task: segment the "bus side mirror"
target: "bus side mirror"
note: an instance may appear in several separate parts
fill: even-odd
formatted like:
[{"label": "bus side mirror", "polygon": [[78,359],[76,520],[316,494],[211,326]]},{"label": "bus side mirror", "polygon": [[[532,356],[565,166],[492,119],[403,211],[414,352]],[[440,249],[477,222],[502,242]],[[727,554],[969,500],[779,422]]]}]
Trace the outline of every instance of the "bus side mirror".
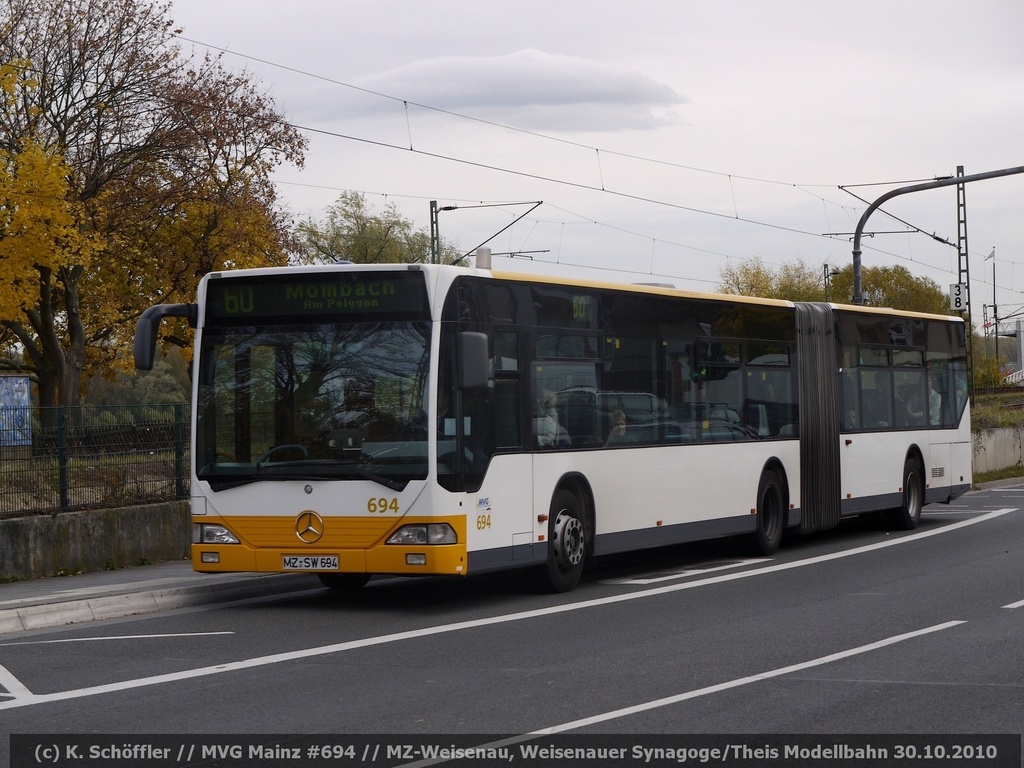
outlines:
[{"label": "bus side mirror", "polygon": [[134,339],[133,351],[136,370],[152,370],[155,356],[156,343],[160,321],[166,316],[185,317],[192,328],[197,326],[198,304],[161,304],[150,307],[144,311],[137,322]]},{"label": "bus side mirror", "polygon": [[458,385],[460,389],[469,389],[483,387],[487,385],[489,374],[488,336],[484,333],[476,332],[459,332],[457,336],[457,365]]}]

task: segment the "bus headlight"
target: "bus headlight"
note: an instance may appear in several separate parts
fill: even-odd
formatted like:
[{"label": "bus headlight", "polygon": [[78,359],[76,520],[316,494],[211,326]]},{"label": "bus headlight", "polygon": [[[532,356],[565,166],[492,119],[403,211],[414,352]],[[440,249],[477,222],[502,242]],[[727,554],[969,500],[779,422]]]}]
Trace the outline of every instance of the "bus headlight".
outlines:
[{"label": "bus headlight", "polygon": [[239,539],[232,534],[228,529],[221,525],[209,524],[193,524],[192,541],[195,544],[240,544]]},{"label": "bus headlight", "polygon": [[457,536],[453,528],[448,523],[438,523],[434,524],[416,524],[403,526],[388,538],[386,543],[390,545],[429,545],[452,544],[457,543]]}]

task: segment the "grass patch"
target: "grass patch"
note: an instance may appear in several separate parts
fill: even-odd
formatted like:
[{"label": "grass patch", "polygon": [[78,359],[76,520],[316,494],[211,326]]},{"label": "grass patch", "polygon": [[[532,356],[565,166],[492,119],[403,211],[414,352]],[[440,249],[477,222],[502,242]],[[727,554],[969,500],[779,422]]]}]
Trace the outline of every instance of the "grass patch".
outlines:
[{"label": "grass patch", "polygon": [[988,429],[1005,428],[1011,428],[1024,426],[1024,390],[1020,393],[977,395],[971,409],[971,418],[972,430],[977,431]]},{"label": "grass patch", "polygon": [[983,483],[1001,480],[1019,478],[1024,478],[1024,467],[1019,465],[982,473],[977,473],[973,475],[973,483],[976,485]]}]

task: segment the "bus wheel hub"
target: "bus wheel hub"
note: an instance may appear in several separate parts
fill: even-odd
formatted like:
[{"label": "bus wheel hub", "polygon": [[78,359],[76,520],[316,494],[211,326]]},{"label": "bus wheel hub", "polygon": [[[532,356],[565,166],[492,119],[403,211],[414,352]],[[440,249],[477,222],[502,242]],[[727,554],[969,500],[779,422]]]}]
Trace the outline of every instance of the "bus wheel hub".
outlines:
[{"label": "bus wheel hub", "polygon": [[554,527],[554,542],[557,561],[561,567],[574,567],[582,561],[584,556],[584,532],[582,522],[576,517],[562,510],[557,516]]}]

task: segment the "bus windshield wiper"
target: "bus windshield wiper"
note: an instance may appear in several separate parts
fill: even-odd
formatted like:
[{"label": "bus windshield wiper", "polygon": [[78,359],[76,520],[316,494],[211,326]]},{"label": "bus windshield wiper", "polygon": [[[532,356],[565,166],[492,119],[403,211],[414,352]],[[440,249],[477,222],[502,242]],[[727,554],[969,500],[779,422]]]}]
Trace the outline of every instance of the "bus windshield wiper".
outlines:
[{"label": "bus windshield wiper", "polygon": [[305,480],[331,480],[333,475],[308,471],[315,467],[327,467],[341,469],[345,474],[373,481],[395,491],[402,491],[406,484],[376,473],[362,467],[352,460],[326,459],[302,459],[288,462],[256,463],[256,479]]},{"label": "bus windshield wiper", "polygon": [[[218,480],[208,479],[211,489],[215,492],[231,489],[253,483],[257,481],[255,477],[246,477],[246,478],[226,480]],[[200,479],[206,479],[201,477]]]},{"label": "bus windshield wiper", "polygon": [[400,491],[404,489],[406,484],[391,479],[382,475],[378,474],[358,465],[355,461],[349,460],[334,460],[332,464],[343,467],[358,476],[375,482],[395,491]]}]

